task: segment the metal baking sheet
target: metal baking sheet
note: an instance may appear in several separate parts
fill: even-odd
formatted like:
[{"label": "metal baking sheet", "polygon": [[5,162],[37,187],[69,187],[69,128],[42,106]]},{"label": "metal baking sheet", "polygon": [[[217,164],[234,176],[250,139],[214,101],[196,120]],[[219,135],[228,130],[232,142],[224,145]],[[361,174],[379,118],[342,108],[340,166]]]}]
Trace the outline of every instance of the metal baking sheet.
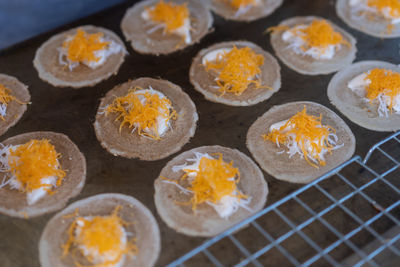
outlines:
[{"label": "metal baking sheet", "polygon": [[[367,36],[348,27],[336,16],[334,9],[335,1],[319,0],[285,0],[283,5],[272,16],[249,23],[226,21],[215,15],[214,30],[199,43],[184,50],[167,56],[151,56],[138,54],[126,43],[129,53],[118,74],[92,88],[75,89],[67,88],[56,88],[40,80],[32,64],[33,57],[37,48],[52,35],[79,25],[91,24],[108,28],[123,37],[119,25],[126,9],[137,1],[130,1],[97,14],[64,26],[0,52],[0,73],[15,76],[29,86],[32,97],[32,103],[18,124],[1,137],[0,140],[22,133],[41,130],[49,130],[66,134],[77,144],[87,159],[87,182],[81,194],[72,200],[73,201],[100,193],[115,192],[131,195],[143,202],[154,214],[160,226],[162,238],[162,250],[157,266],[163,266],[202,243],[206,239],[189,237],[179,234],[167,227],[156,212],[153,199],[153,182],[162,168],[175,154],[163,160],[148,162],[115,157],[105,151],[96,139],[92,125],[100,98],[115,85],[139,77],[161,77],[179,85],[188,93],[195,103],[199,114],[198,128],[194,137],[181,151],[204,145],[219,145],[236,148],[250,156],[245,144],[246,132],[255,119],[274,105],[300,100],[306,100],[318,102],[336,111],[327,98],[326,89],[332,75],[307,76],[299,74],[289,69],[281,63],[282,87],[271,99],[250,107],[231,107],[206,101],[203,96],[194,90],[189,82],[188,73],[192,58],[196,55],[199,50],[221,41],[240,40],[252,41],[273,54],[268,35],[263,34],[266,28],[277,25],[281,20],[294,16],[316,15],[327,18],[351,33],[357,40],[358,51],[356,61],[376,59],[396,63],[400,61],[398,39],[390,39],[384,40]],[[25,220],[0,215],[0,252],[1,266],[39,266],[37,245],[42,231],[46,223],[54,214],[50,214],[39,217]],[[354,133],[357,141],[356,154],[364,156],[370,146],[389,134],[369,131],[356,125],[338,113],[350,127]],[[275,202],[301,186],[279,181],[264,173],[270,189],[267,205]],[[226,250],[227,258],[231,252]]]}]

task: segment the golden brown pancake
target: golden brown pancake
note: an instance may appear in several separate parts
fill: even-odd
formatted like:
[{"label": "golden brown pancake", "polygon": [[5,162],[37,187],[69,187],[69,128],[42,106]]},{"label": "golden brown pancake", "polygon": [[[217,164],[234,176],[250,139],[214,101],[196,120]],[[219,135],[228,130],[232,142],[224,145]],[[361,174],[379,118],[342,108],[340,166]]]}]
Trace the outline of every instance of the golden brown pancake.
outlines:
[{"label": "golden brown pancake", "polygon": [[[50,143],[54,146],[56,151],[61,154],[59,161],[62,169],[66,171],[66,175],[63,179],[61,185],[54,189],[53,194],[47,194],[32,205],[28,205],[26,198],[26,194],[11,188],[7,185],[0,189],[0,213],[15,217],[24,218],[34,217],[59,210],[65,206],[69,199],[78,195],[84,186],[86,177],[86,161],[84,156],[76,145],[65,135],[60,133],[39,131],[22,134],[9,138],[2,142],[3,146],[10,145],[17,145],[26,143],[33,139],[49,139]],[[5,173],[1,173],[0,178],[1,182],[5,178]]]},{"label": "golden brown pancake", "polygon": [[[276,59],[272,55],[253,43],[245,41],[234,41],[230,42],[224,42],[212,45],[208,48],[201,50],[193,60],[190,70],[190,80],[196,90],[203,94],[207,100],[233,106],[247,106],[256,104],[269,98],[280,89],[281,84],[280,67]],[[217,74],[213,71],[207,71],[202,63],[202,58],[208,53],[214,50],[224,48],[232,48],[235,44],[237,48],[250,47],[257,54],[261,54],[264,58],[264,64],[260,66],[261,72],[261,84],[272,88],[262,88],[256,89],[252,83],[242,94],[238,96],[232,93],[226,93],[223,95],[219,92],[215,80]]]},{"label": "golden brown pancake", "polygon": [[278,7],[282,5],[283,0],[259,0],[261,1],[260,5],[255,6],[251,6],[249,10],[243,13],[239,13],[225,0],[211,0],[211,7],[212,11],[228,20],[245,21],[250,22],[261,18],[266,17],[274,12]]},{"label": "golden brown pancake", "polygon": [[21,118],[24,113],[27,109],[27,105],[30,100],[30,95],[28,90],[28,86],[19,81],[14,77],[3,74],[0,74],[0,83],[10,90],[10,95],[14,96],[18,100],[24,104],[19,103],[14,100],[10,101],[7,105],[6,116],[4,117],[4,121],[0,119],[0,135],[4,134],[8,129],[16,124]]},{"label": "golden brown pancake", "polygon": [[[255,213],[263,208],[266,202],[268,193],[268,186],[261,171],[251,159],[240,151],[220,146],[203,146],[185,152],[172,159],[162,170],[159,176],[155,181],[155,195],[154,197],[157,210],[164,222],[171,228],[180,233],[191,236],[200,236],[207,237],[214,236],[222,232]],[[249,210],[241,207],[228,218],[221,218],[212,206],[204,203],[197,206],[195,213],[190,204],[181,204],[189,201],[192,196],[182,192],[177,186],[170,183],[166,183],[162,177],[168,178],[170,180],[178,180],[183,176],[183,171],[173,172],[172,167],[186,163],[188,159],[195,158],[195,152],[206,153],[210,155],[214,153],[222,153],[224,162],[229,162],[233,161],[233,167],[239,168],[240,176],[240,181],[237,188],[244,194],[252,198],[248,205]]]},{"label": "golden brown pancake", "polygon": [[67,231],[73,221],[76,217],[93,216],[106,216],[111,214],[117,206],[122,206],[117,215],[128,225],[124,225],[124,230],[134,236],[128,236],[128,242],[132,238],[136,239],[135,244],[138,249],[138,253],[133,256],[125,255],[123,263],[120,267],[141,266],[153,266],[158,258],[160,251],[160,232],[156,221],[149,209],[136,199],[130,196],[112,193],[100,194],[74,202],[62,211],[56,214],[47,224],[42,234],[39,244],[39,256],[41,267],[52,267],[56,266],[75,267],[75,262],[77,261],[85,266],[91,266],[81,254],[76,252],[73,257],[70,253],[62,258],[63,250],[62,246],[67,242],[69,237]]},{"label": "golden brown pancake", "polygon": [[400,130],[400,114],[393,113],[388,115],[388,117],[380,117],[377,110],[377,106],[364,101],[361,97],[356,94],[348,87],[348,83],[357,76],[374,68],[382,68],[392,70],[400,73],[400,67],[393,64],[381,61],[362,61],[353,64],[335,74],[332,78],[328,86],[328,96],[332,104],[343,114],[353,122],[365,128],[376,131],[393,131]]},{"label": "golden brown pancake", "polygon": [[362,15],[357,12],[352,11],[352,9],[349,4],[349,0],[337,0],[336,3],[336,12],[339,17],[350,27],[374,37],[383,38],[396,38],[400,36],[400,24],[392,24],[382,16],[377,15],[371,12],[367,14]]},{"label": "golden brown pancake", "polygon": [[[248,148],[254,158],[264,171],[277,179],[294,183],[308,183],[324,174],[347,160],[354,154],[355,148],[355,138],[351,130],[339,116],[329,109],[317,103],[304,101],[294,102],[281,105],[274,106],[255,121],[248,130],[246,142]],[[269,133],[269,127],[273,124],[290,118],[298,112],[303,110],[304,106],[307,108],[307,114],[318,116],[322,113],[322,124],[331,126],[336,130],[336,134],[338,138],[338,145],[343,144],[340,148],[333,150],[331,154],[327,153],[325,157],[326,165],[316,168],[308,164],[306,160],[297,154],[290,158],[286,152],[287,150],[286,146],[277,147],[276,143],[264,139],[262,135]]]},{"label": "golden brown pancake", "polygon": [[121,29],[127,41],[131,42],[132,48],[136,51],[142,54],[153,54],[157,55],[164,54],[169,54],[194,44],[200,42],[200,39],[210,32],[213,21],[211,13],[205,5],[203,1],[191,0],[165,0],[165,2],[173,2],[178,4],[187,3],[190,14],[191,36],[191,42],[187,44],[184,42],[182,36],[174,34],[163,34],[163,29],[152,31],[155,26],[156,25],[142,18],[141,14],[145,9],[154,5],[160,1],[158,0],[148,0],[144,1],[141,1],[126,11],[121,23]]},{"label": "golden brown pancake", "polygon": [[[107,151],[116,156],[121,156],[129,158],[138,158],[142,160],[156,160],[164,158],[180,150],[189,140],[194,135],[198,118],[195,105],[187,94],[178,86],[168,81],[159,79],[147,78],[140,78],[116,86],[105,95],[101,100],[94,125],[96,135],[101,144]],[[137,86],[146,89],[150,86],[154,89],[164,94],[171,102],[173,107],[178,115],[176,120],[170,120],[172,129],[167,130],[160,140],[156,140],[138,135],[136,131],[134,132],[126,126],[122,127],[120,132],[120,121],[116,121],[118,114],[112,113],[107,115],[103,112],[107,105],[111,104],[116,97],[127,95],[130,89],[134,89]]]},{"label": "golden brown pancake", "polygon": [[[342,35],[345,41],[346,41],[351,45],[341,45],[340,49],[335,51],[335,54],[332,59],[322,59],[318,60],[308,55],[301,55],[294,52],[290,47],[290,43],[283,40],[282,35],[286,30],[276,31],[271,34],[271,44],[279,59],[286,65],[293,70],[302,74],[311,75],[327,74],[335,72],[351,64],[355,58],[356,50],[357,52],[356,43],[356,39],[348,33],[331,22],[327,20],[334,30]],[[309,24],[316,19],[322,19],[324,18],[313,16],[307,16],[305,17],[293,17],[285,20],[280,23],[279,26],[284,26],[293,27],[300,24]]]},{"label": "golden brown pancake", "polygon": [[[124,60],[126,48],[120,38],[113,32],[104,28],[89,25],[81,26],[58,34],[52,37],[40,46],[35,55],[33,63],[41,79],[57,87],[70,87],[77,88],[93,86],[98,83],[108,78],[112,75],[116,75],[120,67]],[[104,64],[94,69],[82,64],[70,71],[68,67],[59,63],[59,52],[57,49],[61,47],[67,36],[75,35],[78,28],[80,28],[86,32],[91,34],[100,32],[105,35],[103,36],[111,39],[123,47],[123,51],[109,56]]]}]

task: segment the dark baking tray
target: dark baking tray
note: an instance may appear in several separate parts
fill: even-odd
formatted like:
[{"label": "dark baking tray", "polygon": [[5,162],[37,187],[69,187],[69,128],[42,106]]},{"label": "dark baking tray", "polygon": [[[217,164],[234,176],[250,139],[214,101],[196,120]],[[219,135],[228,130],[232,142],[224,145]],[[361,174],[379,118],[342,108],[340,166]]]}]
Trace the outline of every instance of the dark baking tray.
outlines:
[{"label": "dark baking tray", "polygon": [[[347,27],[335,14],[334,1],[320,0],[285,0],[283,6],[270,16],[251,23],[242,23],[223,20],[215,14],[214,31],[202,39],[200,43],[168,56],[158,56],[141,55],[133,51],[127,42],[129,53],[118,74],[94,87],[75,90],[70,88],[56,88],[40,80],[32,64],[36,49],[46,40],[54,34],[80,25],[91,24],[107,28],[115,32],[122,38],[120,23],[126,9],[136,1],[128,2],[44,34],[0,52],[0,72],[14,76],[29,85],[32,101],[20,122],[0,138],[2,140],[15,135],[31,131],[48,130],[66,134],[76,143],[85,155],[87,160],[87,182],[81,194],[71,201],[106,192],[116,192],[131,195],[143,202],[154,214],[160,226],[162,238],[162,249],[158,265],[163,266],[202,243],[205,239],[189,237],[179,234],[167,227],[156,212],[153,199],[153,182],[162,168],[174,155],[162,160],[151,162],[114,157],[102,148],[96,138],[92,126],[100,98],[115,85],[139,77],[160,77],[171,81],[181,86],[195,102],[199,115],[198,127],[195,135],[182,151],[204,145],[219,145],[236,148],[250,156],[245,144],[246,132],[255,119],[274,105],[301,100],[316,101],[338,112],[329,102],[326,93],[326,89],[332,75],[307,76],[296,73],[281,64],[282,88],[271,99],[250,107],[231,107],[206,101],[201,94],[195,91],[189,81],[188,72],[192,59],[199,50],[217,42],[233,40],[250,40],[273,54],[268,35],[263,34],[266,28],[278,24],[281,20],[294,16],[315,15],[327,18],[345,29],[356,37],[358,50],[356,61],[376,59],[395,63],[400,61],[398,39],[381,39],[370,37]],[[0,215],[0,265],[9,267],[24,266],[39,266],[37,245],[42,231],[46,223],[54,214],[49,214],[40,217],[24,220]],[[385,137],[388,133],[373,132],[357,126],[339,113],[353,131],[357,139],[356,154],[364,156],[371,145]],[[270,189],[267,205],[273,203],[301,186],[279,181],[264,173]]]}]

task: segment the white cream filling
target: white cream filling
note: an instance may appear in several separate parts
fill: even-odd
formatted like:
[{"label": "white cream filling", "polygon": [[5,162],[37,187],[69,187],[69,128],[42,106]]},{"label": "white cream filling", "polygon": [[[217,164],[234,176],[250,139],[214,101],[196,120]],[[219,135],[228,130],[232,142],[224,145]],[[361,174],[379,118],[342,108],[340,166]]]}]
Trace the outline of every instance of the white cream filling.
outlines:
[{"label": "white cream filling", "polygon": [[[322,138],[321,139],[309,140],[305,140],[304,146],[306,147],[307,153],[307,158],[313,162],[317,164],[319,163],[317,159],[318,158],[323,161],[325,161],[325,155],[329,151],[322,147],[320,154],[313,150],[311,144],[313,143],[321,146],[325,145]],[[296,141],[296,134],[290,134],[287,141],[285,145],[288,149],[287,153],[290,159],[291,158],[298,153],[301,158],[304,158],[304,154],[301,148],[302,144],[298,144]],[[268,132],[272,132],[274,130],[280,131],[284,133],[294,128],[294,124],[287,125],[284,129],[280,130],[280,128],[284,126],[289,120],[282,120],[284,121],[277,122],[271,125]],[[327,137],[329,143],[335,146],[333,150],[337,149],[343,146],[343,144],[337,146],[338,138],[334,133],[330,133]],[[278,147],[281,147],[277,139],[275,142]],[[277,153],[284,153],[284,151],[280,151],[282,152]]]},{"label": "white cream filling", "polygon": [[[105,49],[98,50],[94,52],[95,57],[98,58],[98,61],[92,61],[84,60],[82,63],[92,69],[95,69],[103,65],[110,56],[122,52],[126,53],[126,52],[122,45],[119,44],[113,40],[108,38],[100,38],[100,42],[109,42]],[[68,53],[68,49],[65,47],[58,48],[59,52],[59,63],[62,65],[68,66],[69,70],[71,71],[78,66],[79,66],[80,62],[72,61],[67,58]],[[74,36],[68,36],[66,40],[67,42],[73,40]]]},{"label": "white cream filling", "polygon": [[222,56],[227,53],[228,53],[233,49],[231,48],[219,48],[221,49],[216,49],[209,52],[205,54],[202,58],[202,65],[204,65],[205,66],[207,62],[213,62],[217,60],[218,58],[218,57]]},{"label": "white cream filling", "polygon": [[[34,204],[48,194],[47,190],[56,187],[57,177],[55,176],[49,176],[41,179],[41,183],[43,187],[38,188],[26,193],[27,197],[27,202],[29,206]],[[0,150],[0,166],[1,164],[0,171],[3,172],[10,172],[10,167],[8,163],[9,160],[10,150],[14,150],[20,146],[18,145],[14,146],[3,146]],[[0,185],[0,189],[9,183],[10,188],[17,190],[22,189],[22,185],[20,181],[19,182],[13,174],[7,181],[5,177]],[[49,184],[52,187],[48,187]]]},{"label": "white cream filling", "polygon": [[[163,114],[163,110],[159,107],[159,111],[161,115],[158,116],[156,120],[157,128],[157,132],[158,136],[163,136],[171,126],[170,124],[170,120],[168,120],[169,116],[169,112],[164,112]],[[166,99],[167,97],[162,93],[156,90],[154,90],[150,85],[149,89],[138,90],[134,92],[134,94],[138,94],[138,97],[143,105],[146,103],[146,97],[140,94],[144,94],[147,92],[153,95],[155,94],[159,96],[160,99]],[[154,135],[155,133],[154,129],[150,129],[147,127],[142,130],[145,132]],[[135,126],[132,131],[133,133],[139,126],[138,122],[133,125]],[[172,107],[169,105],[166,107],[170,110]],[[133,107],[129,107],[127,108],[131,108]]]},{"label": "white cream filling", "polygon": [[[366,88],[371,82],[371,80],[367,79],[367,73],[362,73],[352,79],[348,83],[348,88],[360,97],[366,102],[370,102],[368,98],[366,98]],[[379,116],[384,117],[388,117],[390,113],[389,106],[391,101],[390,97],[384,94],[380,94],[377,100],[379,105],[378,108],[378,112]],[[395,114],[400,114],[400,93],[394,98],[392,107]]]},{"label": "white cream filling", "polygon": [[340,49],[341,44],[333,45],[329,45],[326,47],[311,47],[305,51],[304,48],[306,43],[301,37],[293,33],[293,31],[304,29],[308,26],[305,25],[299,25],[289,30],[286,30],[282,35],[282,40],[286,42],[290,43],[289,48],[293,50],[296,54],[312,56],[311,57],[318,60],[323,59],[328,60],[326,59],[331,59],[334,57],[336,49]]},{"label": "white cream filling", "polygon": [[234,17],[238,17],[248,12],[251,8],[256,7],[260,5],[262,0],[255,0],[254,3],[249,4],[245,5],[240,5],[239,9],[236,12],[234,16]]},{"label": "white cream filling", "polygon": [[[173,33],[183,37],[186,44],[189,44],[191,41],[191,36],[190,32],[191,30],[190,19],[188,18],[184,20],[184,24],[180,27],[172,31]],[[154,24],[155,24],[155,22],[151,19],[149,11],[146,8],[141,14],[142,19],[143,19]],[[159,29],[165,29],[166,25],[164,23],[160,24],[156,23],[157,25],[148,31],[149,35]],[[154,8],[154,7],[150,7],[149,10],[155,9]]]},{"label": "white cream filling", "polygon": [[[227,219],[239,209],[240,206],[250,211],[248,205],[252,199],[250,197],[246,199],[242,199],[232,196],[227,195],[227,196],[222,197],[220,201],[217,203],[206,202],[211,206],[212,206],[221,218]],[[200,171],[199,170],[199,166],[201,158],[205,157],[211,159],[215,159],[205,152],[205,154],[197,152],[195,152],[195,158],[185,160],[191,164],[186,163],[182,165],[177,165],[172,167],[173,172],[176,172],[185,170],[188,174],[188,178],[190,182],[193,181],[196,176],[196,172]],[[185,193],[192,193],[188,190],[179,186],[178,187]],[[172,184],[178,185],[176,182]],[[231,180],[235,179],[232,176]],[[165,182],[169,182],[166,179]]]},{"label": "white cream filling", "polygon": [[[108,253],[100,254],[98,250],[92,249],[88,249],[85,245],[81,244],[77,246],[79,249],[83,254],[85,256],[93,259],[93,264],[101,264],[107,261],[111,261],[115,260],[117,255],[116,255],[112,251]],[[82,231],[82,227],[84,226],[84,220],[78,219],[76,223],[77,225],[76,229],[75,230],[75,237],[79,236],[80,235]],[[122,235],[120,239],[122,243],[123,246],[125,246],[127,242],[127,234],[124,228],[121,225]],[[121,267],[124,261],[125,255],[123,255],[118,263],[114,264],[109,264],[105,266],[109,267]],[[89,216],[86,216],[85,219],[91,221],[93,217]]]},{"label": "white cream filling", "polygon": [[0,115],[4,118],[6,116],[7,108],[7,104],[3,103],[0,103]]},{"label": "white cream filling", "polygon": [[349,0],[349,4],[352,9],[353,13],[357,13],[365,11],[366,12],[370,12],[382,15],[383,17],[391,22],[391,24],[396,24],[400,23],[400,13],[399,16],[393,16],[391,13],[392,9],[390,7],[386,7],[381,10],[381,11],[373,7],[368,6],[368,0]]}]

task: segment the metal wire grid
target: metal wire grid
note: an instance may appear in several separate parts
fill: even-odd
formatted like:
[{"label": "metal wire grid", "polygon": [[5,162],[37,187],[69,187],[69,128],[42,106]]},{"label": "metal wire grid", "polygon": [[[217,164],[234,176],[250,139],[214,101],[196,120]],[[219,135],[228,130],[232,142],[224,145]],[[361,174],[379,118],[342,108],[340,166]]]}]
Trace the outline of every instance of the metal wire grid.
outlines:
[{"label": "metal wire grid", "polygon": [[293,265],[298,266],[347,264],[357,266],[367,263],[371,266],[378,266],[388,260],[400,263],[400,231],[393,231],[388,235],[384,231],[400,229],[400,131],[372,146],[364,160],[356,156],[323,176],[299,189],[223,233],[209,240],[173,262],[167,266],[202,266],[206,265],[223,266],[236,266]]}]

